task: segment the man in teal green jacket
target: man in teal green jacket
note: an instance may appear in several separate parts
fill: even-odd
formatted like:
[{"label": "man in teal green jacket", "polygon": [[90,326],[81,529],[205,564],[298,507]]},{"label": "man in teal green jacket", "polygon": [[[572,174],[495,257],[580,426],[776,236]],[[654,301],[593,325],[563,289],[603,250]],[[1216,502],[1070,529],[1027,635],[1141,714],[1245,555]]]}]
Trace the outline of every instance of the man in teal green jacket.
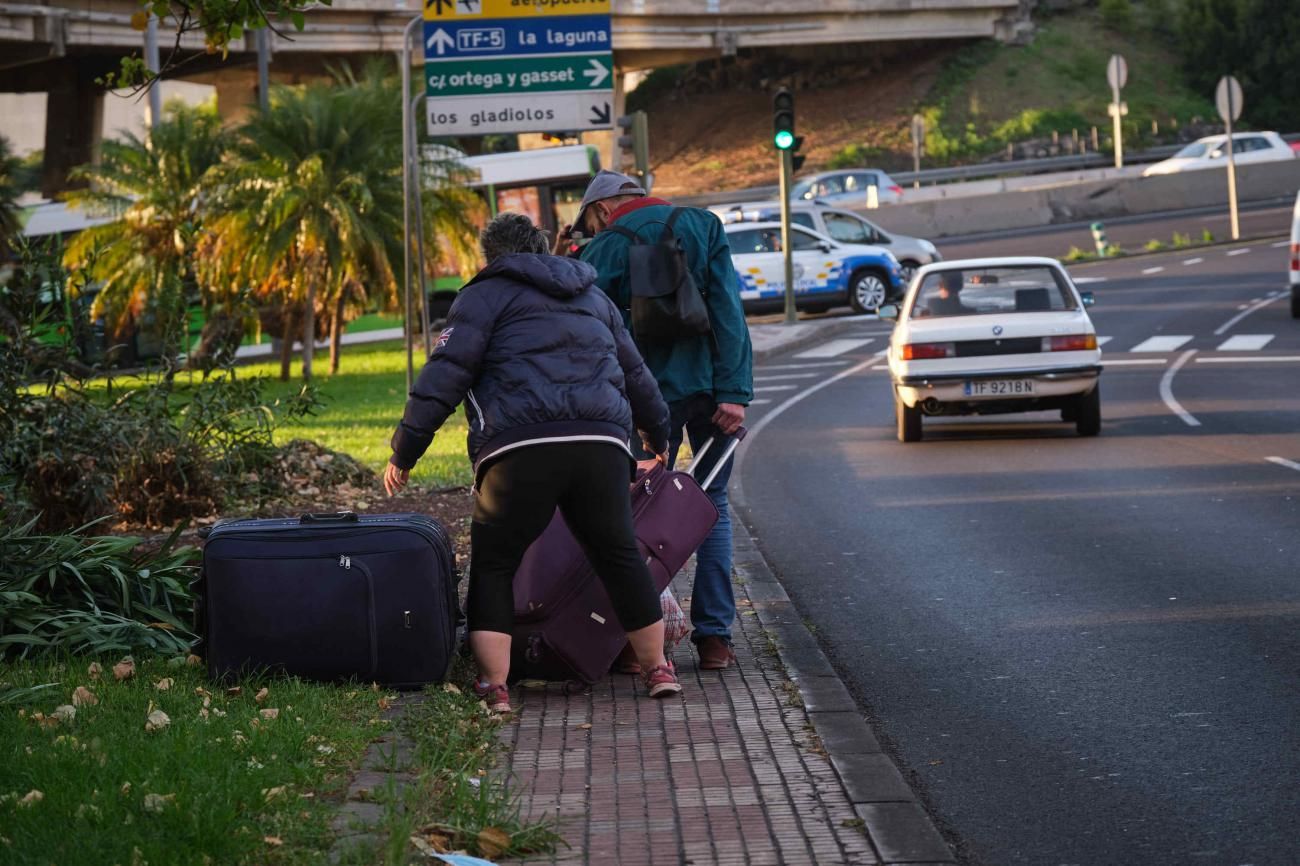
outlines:
[{"label": "man in teal green jacket", "polygon": [[[746,407],[753,398],[752,350],[727,237],[719,218],[704,209],[685,208],[675,223],[675,233],[683,241],[689,270],[704,297],[713,332],[666,342],[636,341],[670,408],[673,427],[669,457],[674,460],[685,433],[695,452],[712,436],[718,439],[710,454],[721,455],[728,439],[743,423]],[[620,233],[603,230],[613,224],[635,233],[640,241],[654,244],[662,234],[673,206],[665,200],[651,197],[630,176],[604,170],[594,178],[583,198],[576,225],[593,239],[581,250],[581,259],[597,269],[597,283],[624,312],[625,324],[631,328],[627,265],[630,239]],[[730,465],[720,472],[707,492],[721,515],[708,539],[699,547],[691,606],[692,634],[702,669],[723,670],[734,661],[730,631],[736,615],[732,584],[732,531],[727,493]],[[710,469],[702,465],[701,478]],[[559,243],[570,233],[567,227]]]}]

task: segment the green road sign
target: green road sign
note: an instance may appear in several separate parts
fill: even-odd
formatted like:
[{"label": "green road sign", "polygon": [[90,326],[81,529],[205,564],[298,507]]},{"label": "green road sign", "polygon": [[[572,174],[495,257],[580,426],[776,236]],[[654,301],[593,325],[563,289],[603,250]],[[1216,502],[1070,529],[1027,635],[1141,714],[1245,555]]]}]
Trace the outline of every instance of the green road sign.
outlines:
[{"label": "green road sign", "polygon": [[430,63],[426,65],[426,88],[429,98],[466,95],[521,94],[572,91],[610,90],[612,86],[612,55],[607,52],[598,54],[580,54],[560,56],[518,57],[450,63]]}]

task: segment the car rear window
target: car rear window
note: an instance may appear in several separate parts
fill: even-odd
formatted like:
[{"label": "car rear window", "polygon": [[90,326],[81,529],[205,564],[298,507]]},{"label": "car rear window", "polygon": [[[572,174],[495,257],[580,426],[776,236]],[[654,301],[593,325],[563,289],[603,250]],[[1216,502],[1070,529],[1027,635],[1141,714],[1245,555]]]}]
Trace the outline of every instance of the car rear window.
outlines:
[{"label": "car rear window", "polygon": [[751,253],[780,252],[780,229],[763,228],[765,229],[746,229],[727,232],[728,241],[733,255]]},{"label": "car rear window", "polygon": [[1043,266],[1013,266],[1007,267],[955,269],[932,272],[926,276],[918,290],[910,312],[910,318],[977,315],[1070,310],[1078,308],[1074,296],[1061,276],[1054,268]]}]

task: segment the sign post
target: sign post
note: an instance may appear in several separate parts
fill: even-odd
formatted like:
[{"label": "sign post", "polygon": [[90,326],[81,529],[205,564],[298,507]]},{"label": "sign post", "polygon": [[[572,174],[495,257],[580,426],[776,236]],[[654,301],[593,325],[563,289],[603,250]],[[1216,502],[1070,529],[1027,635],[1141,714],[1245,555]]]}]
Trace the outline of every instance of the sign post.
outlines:
[{"label": "sign post", "polygon": [[432,137],[528,132],[586,131],[613,128],[614,74],[609,0],[573,0],[560,4],[521,3],[516,0],[426,0],[424,11],[424,41],[427,132]]},{"label": "sign post", "polygon": [[1121,55],[1115,54],[1110,57],[1107,67],[1107,78],[1112,90],[1112,101],[1107,110],[1113,119],[1114,163],[1116,168],[1123,168],[1122,129],[1122,117],[1128,113],[1127,106],[1121,99],[1121,91],[1126,83],[1128,71],[1125,59]]},{"label": "sign post", "polygon": [[[914,174],[919,175],[925,136],[925,120],[920,114],[914,114],[911,123],[911,133],[913,149]],[[914,177],[914,189],[920,189],[919,177]]]},{"label": "sign post", "polygon": [[1240,238],[1236,182],[1233,131],[1233,124],[1241,115],[1244,98],[1242,89],[1235,77],[1229,75],[1221,78],[1216,88],[1215,100],[1218,111],[1225,123],[1226,139],[1225,144],[1227,160],[1230,218],[1233,241]]}]

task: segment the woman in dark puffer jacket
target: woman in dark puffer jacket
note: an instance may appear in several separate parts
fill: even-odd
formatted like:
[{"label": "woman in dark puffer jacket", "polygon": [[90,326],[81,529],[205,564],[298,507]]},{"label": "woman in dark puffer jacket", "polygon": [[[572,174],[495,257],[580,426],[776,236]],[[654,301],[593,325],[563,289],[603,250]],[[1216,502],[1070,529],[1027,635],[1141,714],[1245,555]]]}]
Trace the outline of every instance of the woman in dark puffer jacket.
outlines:
[{"label": "woman in dark puffer jacket", "polygon": [[502,214],[480,236],[487,267],[461,290],[431,356],[417,379],[392,442],[393,453],[384,480],[390,495],[407,483],[410,471],[454,408],[464,400],[469,427],[468,448],[476,478],[468,607],[469,642],[481,674],[475,690],[495,712],[510,712],[507,686],[514,612],[512,581],[526,550],[548,525],[558,505],[574,534],[583,541],[637,655],[650,696],[661,697],[681,692],[672,664],[664,656],[664,630],[658,594],[634,539],[628,487],[634,460],[628,436],[635,426],[647,451],[665,458],[670,413],[612,301],[593,284],[597,272],[581,261],[550,255],[547,235],[520,214]]}]

